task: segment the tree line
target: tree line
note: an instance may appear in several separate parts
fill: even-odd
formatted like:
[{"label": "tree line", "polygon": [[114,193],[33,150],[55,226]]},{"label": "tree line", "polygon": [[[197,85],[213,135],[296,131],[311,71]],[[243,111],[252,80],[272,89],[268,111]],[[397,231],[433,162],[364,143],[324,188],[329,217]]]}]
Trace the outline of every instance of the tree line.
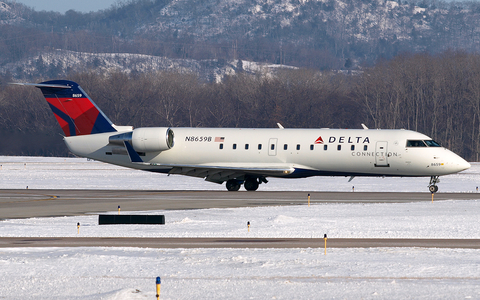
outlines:
[{"label": "tree line", "polygon": [[[78,82],[104,112],[117,125],[149,126],[226,127],[276,127],[278,122],[287,128],[361,128],[360,124],[364,123],[370,128],[406,128],[424,133],[470,161],[478,161],[480,129],[480,55],[457,52],[445,52],[437,55],[425,54],[403,54],[357,73],[327,72],[305,69],[281,70],[274,74],[250,75],[242,72],[226,77],[222,83],[202,82],[197,75],[189,72],[173,72],[161,71],[149,73],[126,74],[118,71],[100,74],[93,70],[71,75],[68,79]],[[4,85],[10,79],[2,77],[0,83],[0,155],[69,155],[59,135],[62,133],[40,91],[34,88]],[[36,82],[47,80],[41,77]]]}]

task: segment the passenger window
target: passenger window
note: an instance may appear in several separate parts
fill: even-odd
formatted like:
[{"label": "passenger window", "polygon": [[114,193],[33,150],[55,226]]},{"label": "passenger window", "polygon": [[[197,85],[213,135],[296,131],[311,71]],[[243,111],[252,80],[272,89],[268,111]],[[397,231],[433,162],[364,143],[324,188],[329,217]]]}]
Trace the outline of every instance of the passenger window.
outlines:
[{"label": "passenger window", "polygon": [[223,149],[223,143],[222,143],[220,144],[219,145],[219,149]]},{"label": "passenger window", "polygon": [[284,150],[287,150],[288,149],[288,145],[286,144],[284,144]]},{"label": "passenger window", "polygon": [[406,148],[407,147],[427,147],[425,143],[421,140],[407,140]]},{"label": "passenger window", "polygon": [[314,150],[314,145],[310,145],[310,150]]},{"label": "passenger window", "polygon": [[354,151],[355,150],[355,146],[353,145],[351,145],[351,151]]},{"label": "passenger window", "polygon": [[325,151],[329,148],[328,147],[327,145],[324,145],[324,149]]},{"label": "passenger window", "polygon": [[245,150],[248,150],[249,148],[249,144],[245,144]]},{"label": "passenger window", "polygon": [[233,149],[235,150],[237,148],[237,144],[233,144]]},{"label": "passenger window", "polygon": [[338,151],[342,150],[341,149],[341,145],[338,145],[337,148]]},{"label": "passenger window", "polygon": [[364,149],[363,147],[364,151],[367,151],[368,147],[367,145],[364,145]]},{"label": "passenger window", "polygon": [[261,150],[262,148],[262,144],[258,144],[258,150]]},{"label": "passenger window", "polygon": [[297,144],[296,146],[296,150],[300,150],[300,144]]}]

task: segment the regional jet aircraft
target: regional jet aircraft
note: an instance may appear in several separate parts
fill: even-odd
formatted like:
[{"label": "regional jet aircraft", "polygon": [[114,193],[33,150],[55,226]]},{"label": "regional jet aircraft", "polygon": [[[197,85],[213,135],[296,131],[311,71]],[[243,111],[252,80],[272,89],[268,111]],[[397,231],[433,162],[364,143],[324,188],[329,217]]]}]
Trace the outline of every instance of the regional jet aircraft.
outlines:
[{"label": "regional jet aircraft", "polygon": [[70,151],[76,155],[130,168],[170,174],[178,174],[203,178],[208,181],[220,184],[226,182],[227,191],[238,191],[242,184],[247,191],[256,191],[261,183],[267,183],[267,177],[298,178],[313,176],[348,176],[351,180],[356,176],[398,176],[430,177],[429,190],[435,194],[439,176],[460,172],[469,168],[470,164],[460,157],[423,134],[408,130],[372,130],[365,127],[361,129],[285,129],[279,123],[279,128],[261,129],[229,128],[176,128],[162,127],[134,128],[130,126],[115,126],[104,114],[76,82],[55,79],[37,84],[19,83],[39,87],[65,134],[64,140]]}]

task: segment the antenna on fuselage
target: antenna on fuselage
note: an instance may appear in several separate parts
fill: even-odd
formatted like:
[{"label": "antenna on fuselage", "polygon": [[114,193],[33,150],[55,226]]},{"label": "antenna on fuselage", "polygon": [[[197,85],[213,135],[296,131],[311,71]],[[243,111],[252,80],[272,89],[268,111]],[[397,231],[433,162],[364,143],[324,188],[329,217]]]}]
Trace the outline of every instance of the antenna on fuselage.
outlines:
[{"label": "antenna on fuselage", "polygon": [[277,125],[279,128],[280,129],[284,129],[284,127],[279,123],[277,123]]},{"label": "antenna on fuselage", "polygon": [[362,129],[368,130],[369,129],[366,125],[362,123],[361,126],[364,128]]}]

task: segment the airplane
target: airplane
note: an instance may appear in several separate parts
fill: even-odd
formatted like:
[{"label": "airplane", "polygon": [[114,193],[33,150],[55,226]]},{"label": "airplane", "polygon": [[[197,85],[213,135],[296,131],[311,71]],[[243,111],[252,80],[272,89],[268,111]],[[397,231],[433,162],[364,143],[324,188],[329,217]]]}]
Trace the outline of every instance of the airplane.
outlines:
[{"label": "airplane", "polygon": [[137,128],[114,125],[77,83],[65,80],[52,80],[39,83],[12,83],[17,85],[34,86],[41,90],[64,133],[64,141],[71,152],[75,155],[125,167],[154,172],[183,175],[203,178],[207,181],[220,184],[226,183],[227,191],[237,191],[243,186],[248,191],[256,191],[260,185],[268,182],[266,177],[291,178],[303,178],[313,176],[349,176],[351,181],[355,176],[430,177],[428,188],[432,194],[438,191],[439,176],[456,173],[470,168],[470,163],[425,135],[415,131],[400,129],[369,129],[362,123],[363,129],[288,129],[279,124],[277,128],[189,128],[153,127]]}]

